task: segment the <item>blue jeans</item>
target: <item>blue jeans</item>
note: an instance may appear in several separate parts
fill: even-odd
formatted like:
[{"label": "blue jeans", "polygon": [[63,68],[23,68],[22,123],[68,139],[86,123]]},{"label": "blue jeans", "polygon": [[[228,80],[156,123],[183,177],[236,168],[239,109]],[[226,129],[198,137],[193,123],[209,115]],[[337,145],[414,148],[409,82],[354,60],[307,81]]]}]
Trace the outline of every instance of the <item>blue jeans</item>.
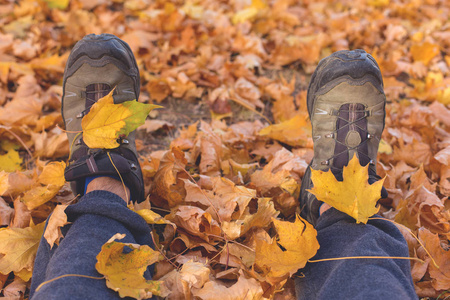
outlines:
[{"label": "blue jeans", "polygon": [[[413,285],[409,260],[393,259],[353,259],[344,260],[308,263],[304,269],[300,270],[304,276],[300,276],[295,279],[297,299],[418,299]],[[313,260],[332,258],[356,256],[386,256],[409,257],[407,244],[399,230],[391,222],[384,220],[371,220],[366,224],[356,224],[354,219],[343,213],[331,208],[323,213],[319,218],[316,227],[320,248]]]},{"label": "blue jeans", "polygon": [[[149,227],[141,217],[127,208],[124,201],[115,194],[104,191],[95,191],[87,194],[76,204],[69,206],[66,210],[68,221],[73,223],[64,227],[64,236],[59,245],[51,249],[45,239],[41,240],[34,267],[30,295],[30,299],[120,299],[119,294],[106,287],[105,281],[78,277],[65,277],[44,285],[38,292],[35,291],[38,285],[55,277],[66,274],[80,274],[98,277],[102,277],[95,269],[96,257],[104,243],[116,233],[125,233],[126,237],[120,242],[125,242],[153,246]],[[326,262],[310,263],[302,270],[303,278],[296,278],[297,299],[417,299],[412,282],[409,261],[390,259],[357,259]],[[317,226],[320,248],[314,259],[351,256],[408,256],[407,244],[396,227],[389,222],[382,220],[373,220],[367,225],[355,224],[350,217],[331,208],[320,217]],[[150,279],[151,270],[146,270],[146,278]]]},{"label": "blue jeans", "polygon": [[[61,241],[59,246],[54,245],[51,250],[45,238],[41,239],[35,262],[30,291],[30,299],[41,299],[45,300],[58,299],[120,299],[119,294],[107,287],[105,281],[78,277],[65,277],[46,284],[36,293],[36,288],[43,282],[65,274],[79,274],[97,277],[102,277],[95,269],[96,257],[105,243],[116,233],[123,233],[127,235],[121,242],[153,246],[149,226],[139,215],[128,209],[123,199],[112,193],[105,191],[94,191],[87,194],[76,204],[68,206],[65,211],[71,224],[63,228],[64,237]],[[146,270],[145,278],[151,279],[150,270]]]}]

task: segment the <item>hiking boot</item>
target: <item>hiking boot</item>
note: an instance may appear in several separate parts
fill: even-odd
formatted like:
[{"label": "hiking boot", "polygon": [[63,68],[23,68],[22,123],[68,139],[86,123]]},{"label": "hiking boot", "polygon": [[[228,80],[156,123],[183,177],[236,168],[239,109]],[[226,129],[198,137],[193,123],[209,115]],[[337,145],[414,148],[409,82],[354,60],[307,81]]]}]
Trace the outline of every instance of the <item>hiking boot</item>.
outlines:
[{"label": "hiking boot", "polygon": [[[65,69],[63,83],[62,114],[71,148],[68,166],[65,171],[66,180],[71,182],[71,187],[75,195],[84,195],[85,179],[91,176],[111,176],[122,177],[125,184],[130,190],[131,200],[139,202],[144,201],[144,185],[135,145],[135,132],[130,133],[128,137],[118,140],[120,147],[108,150],[102,149],[90,149],[83,141],[81,122],[83,117],[88,113],[92,105],[115,88],[113,95],[114,103],[118,104],[127,101],[138,100],[140,89],[140,77],[135,58],[128,44],[111,34],[103,34],[99,35],[91,34],[86,36],[75,45],[68,59]],[[108,151],[114,164],[113,164],[108,156]]]},{"label": "hiking boot", "polygon": [[[362,166],[369,165],[369,183],[372,184],[381,178],[376,174],[376,164],[378,148],[385,122],[385,106],[386,100],[383,88],[382,76],[378,65],[372,56],[363,50],[344,50],[334,53],[321,61],[313,74],[308,88],[307,99],[307,107],[312,126],[312,136],[314,144],[314,156],[303,178],[300,194],[300,200],[301,215],[311,223],[315,225],[319,216],[319,209],[322,202],[318,201],[314,195],[307,191],[313,187],[311,179],[311,169],[326,171],[331,170],[338,181],[342,181],[342,173],[343,167],[348,165],[349,160],[356,154]],[[382,198],[387,197],[387,192],[383,187]]]}]

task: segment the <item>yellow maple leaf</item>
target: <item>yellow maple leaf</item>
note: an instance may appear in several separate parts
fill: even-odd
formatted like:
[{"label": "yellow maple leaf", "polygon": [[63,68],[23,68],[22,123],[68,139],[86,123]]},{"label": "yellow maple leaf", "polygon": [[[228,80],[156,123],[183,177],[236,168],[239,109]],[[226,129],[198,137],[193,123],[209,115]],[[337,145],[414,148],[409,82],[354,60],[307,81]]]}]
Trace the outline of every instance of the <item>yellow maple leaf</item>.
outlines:
[{"label": "yellow maple leaf", "polygon": [[137,210],[131,209],[139,215],[149,224],[168,224],[172,225],[176,227],[177,226],[173,223],[167,220],[158,214],[149,209],[143,209]]},{"label": "yellow maple leaf", "polygon": [[251,6],[246,8],[239,11],[233,15],[232,20],[233,24],[238,24],[254,18],[258,13],[261,10],[267,7],[267,3],[265,1],[259,0],[253,0]]},{"label": "yellow maple leaf", "polygon": [[13,149],[9,149],[6,154],[2,155],[0,155],[0,171],[13,172],[17,170],[20,171],[21,169],[22,159],[17,151]]},{"label": "yellow maple leaf", "polygon": [[51,184],[47,186],[37,186],[26,192],[22,198],[22,202],[26,205],[29,210],[31,210],[47,202],[57,195],[61,187],[59,186]]},{"label": "yellow maple leaf", "polygon": [[39,176],[39,182],[45,185],[53,184],[57,186],[63,186],[65,182],[64,171],[66,166],[65,162],[51,162],[46,165],[45,166],[42,172]]},{"label": "yellow maple leaf", "polygon": [[377,213],[379,209],[377,202],[380,198],[384,179],[378,181],[370,185],[368,182],[368,165],[362,168],[355,154],[347,166],[343,168],[343,181],[337,181],[335,177],[331,171],[325,172],[318,170],[311,170],[311,177],[314,187],[309,191],[316,196],[318,200],[322,201],[347,214],[355,219],[357,223],[367,223],[369,217]]},{"label": "yellow maple leaf", "polygon": [[65,9],[68,7],[69,3],[70,0],[44,0],[47,4],[49,8],[55,8],[64,10]]},{"label": "yellow maple leaf", "polygon": [[310,135],[311,130],[309,121],[307,121],[305,117],[298,115],[291,119],[278,124],[271,125],[266,127],[259,131],[259,135],[268,137],[274,139],[292,146],[305,146],[307,143],[307,139]]},{"label": "yellow maple leaf", "polygon": [[390,1],[391,0],[368,0],[367,3],[368,5],[376,7],[383,7],[389,5]]},{"label": "yellow maple leaf", "polygon": [[[162,259],[162,257],[159,252],[152,250],[148,245],[138,245],[127,243],[116,242],[115,239],[121,239],[126,235],[116,234],[108,242],[103,245],[101,250],[97,257],[96,270],[106,278],[106,283],[109,288],[118,292],[121,297],[132,297],[136,299],[145,299],[155,295],[165,297],[168,293],[162,281],[158,281],[146,280],[143,275],[148,266]],[[133,250],[128,253],[123,253],[123,248],[126,246]]]},{"label": "yellow maple leaf", "polygon": [[441,52],[440,51],[439,45],[430,43],[428,42],[424,42],[426,43],[419,44],[415,44],[411,46],[410,51],[414,61],[421,61],[426,65],[428,65],[431,60],[437,55]]},{"label": "yellow maple leaf", "polygon": [[[256,245],[256,259],[254,263],[267,272],[266,277],[282,277],[286,275],[292,276],[298,269],[303,268],[309,259],[314,256],[319,248],[319,244],[317,240],[317,232],[312,225],[298,215],[294,223],[272,219],[278,235],[278,240],[273,240],[270,244],[263,240],[257,240]],[[279,245],[285,249],[283,251]]]},{"label": "yellow maple leaf", "polygon": [[392,148],[390,144],[383,139],[381,139],[380,142],[378,151],[379,153],[392,154],[393,149]]},{"label": "yellow maple leaf", "polygon": [[91,107],[90,111],[82,120],[83,139],[87,146],[91,148],[113,149],[119,146],[117,140],[119,137],[126,136],[131,132],[144,123],[146,118],[150,111],[161,106],[150,104],[145,104],[135,101],[128,101],[118,104],[114,104],[113,93],[114,90],[107,95],[99,100]]},{"label": "yellow maple leaf", "polygon": [[33,266],[40,240],[43,233],[45,222],[43,222],[37,225],[24,228],[4,228],[0,229],[0,253],[4,255],[0,259],[0,273],[7,275],[11,272],[20,273],[24,269],[31,271]]}]

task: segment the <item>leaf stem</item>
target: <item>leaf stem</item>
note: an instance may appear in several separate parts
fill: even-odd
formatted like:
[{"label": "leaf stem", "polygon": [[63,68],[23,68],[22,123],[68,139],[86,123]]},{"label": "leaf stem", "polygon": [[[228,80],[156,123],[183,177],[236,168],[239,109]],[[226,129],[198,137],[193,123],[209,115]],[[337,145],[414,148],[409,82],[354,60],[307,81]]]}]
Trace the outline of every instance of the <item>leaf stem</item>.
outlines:
[{"label": "leaf stem", "polygon": [[86,275],[76,274],[66,274],[54,278],[47,281],[43,282],[36,288],[36,292],[37,292],[45,285],[52,282],[65,277],[81,277],[85,278],[101,280],[106,278],[104,276],[100,277],[95,277]]},{"label": "leaf stem", "polygon": [[[125,185],[122,177],[120,173],[116,167],[110,155],[109,151],[106,152],[111,162],[111,163],[116,171],[120,179],[124,189],[125,195],[125,197],[128,204],[129,199],[128,201],[128,196],[127,189]],[[131,201],[131,197],[130,195],[130,199]]]},{"label": "leaf stem", "polygon": [[308,262],[312,263],[330,261],[344,260],[351,259],[397,259],[410,260],[414,260],[422,263],[426,263],[424,261],[418,258],[406,257],[385,256],[352,256],[350,257],[344,257],[330,258],[314,260],[308,260]]}]

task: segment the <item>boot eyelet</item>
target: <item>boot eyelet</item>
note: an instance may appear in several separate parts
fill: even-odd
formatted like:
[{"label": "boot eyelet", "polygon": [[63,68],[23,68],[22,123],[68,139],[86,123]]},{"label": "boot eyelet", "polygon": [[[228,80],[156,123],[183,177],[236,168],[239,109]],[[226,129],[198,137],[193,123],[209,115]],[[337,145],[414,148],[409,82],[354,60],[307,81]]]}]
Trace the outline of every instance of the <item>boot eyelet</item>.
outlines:
[{"label": "boot eyelet", "polygon": [[329,160],[324,160],[326,161],[322,161],[321,164],[322,165],[329,165]]},{"label": "boot eyelet", "polygon": [[121,142],[121,144],[129,144],[129,141],[126,139],[122,139]]},{"label": "boot eyelet", "polygon": [[80,119],[84,117],[84,113],[82,112],[75,117],[78,119]]},{"label": "boot eyelet", "polygon": [[368,133],[367,136],[368,139],[370,139],[374,137],[372,134]]},{"label": "boot eyelet", "polygon": [[334,138],[335,137],[334,133],[328,133],[330,134],[326,134],[325,137],[328,138]]},{"label": "boot eyelet", "polygon": [[78,146],[82,144],[82,138],[78,139],[75,143],[75,145],[76,145]]},{"label": "boot eyelet", "polygon": [[136,170],[137,168],[137,166],[133,163],[131,163],[130,167],[132,170]]}]

